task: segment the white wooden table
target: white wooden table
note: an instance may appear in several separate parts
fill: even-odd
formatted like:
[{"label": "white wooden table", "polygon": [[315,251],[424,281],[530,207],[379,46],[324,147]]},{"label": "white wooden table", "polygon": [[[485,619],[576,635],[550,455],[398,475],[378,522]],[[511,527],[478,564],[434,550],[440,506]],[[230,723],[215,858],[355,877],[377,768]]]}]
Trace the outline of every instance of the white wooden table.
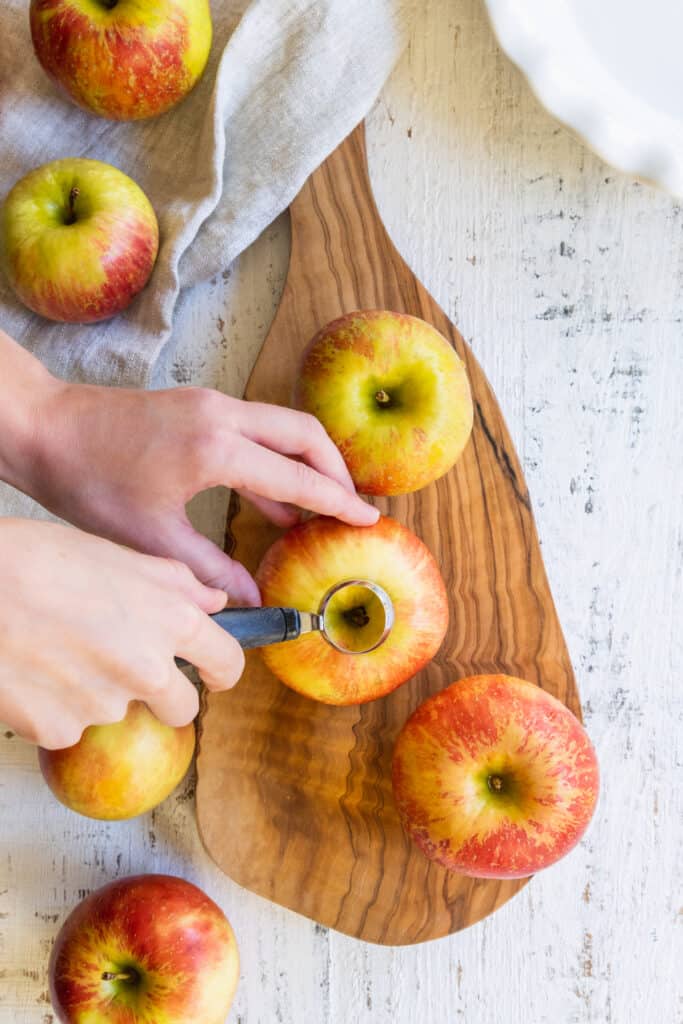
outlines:
[{"label": "white wooden table", "polygon": [[[676,740],[681,707],[675,687],[683,665],[683,436],[680,423],[683,382],[683,214],[677,202],[606,167],[540,109],[523,81],[498,52],[478,0],[427,0],[414,41],[368,120],[372,178],[384,220],[403,254],[470,341],[502,402],[530,484],[551,582],[579,680],[587,724],[600,754],[604,787],[594,824],[581,846],[490,919],[459,935],[422,947],[393,950],[358,944],[242,891],[211,864],[196,834],[191,780],[156,812],[130,823],[94,823],[59,808],[42,784],[32,747],[0,734],[0,1024],[49,1024],[53,1019],[46,991],[46,961],[59,922],[84,893],[118,875],[155,870],[178,873],[200,884],[224,907],[236,929],[242,953],[242,980],[230,1020],[242,1024],[564,1024],[674,1023],[681,949],[675,934],[678,824]],[[201,383],[240,393],[275,310],[287,262],[288,224],[282,216],[232,269],[182,299],[174,340],[159,368],[158,384]],[[226,495],[217,491],[196,502],[196,519],[214,536],[221,537]]]}]

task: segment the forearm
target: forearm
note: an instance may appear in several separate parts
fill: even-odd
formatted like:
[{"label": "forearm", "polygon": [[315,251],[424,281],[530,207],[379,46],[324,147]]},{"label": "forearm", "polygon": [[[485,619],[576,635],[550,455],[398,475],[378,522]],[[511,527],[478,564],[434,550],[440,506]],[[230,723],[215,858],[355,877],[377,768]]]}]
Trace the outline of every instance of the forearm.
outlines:
[{"label": "forearm", "polygon": [[0,479],[29,494],[36,455],[38,435],[46,428],[46,407],[50,398],[63,384],[51,375],[38,360],[25,350],[0,329]]}]

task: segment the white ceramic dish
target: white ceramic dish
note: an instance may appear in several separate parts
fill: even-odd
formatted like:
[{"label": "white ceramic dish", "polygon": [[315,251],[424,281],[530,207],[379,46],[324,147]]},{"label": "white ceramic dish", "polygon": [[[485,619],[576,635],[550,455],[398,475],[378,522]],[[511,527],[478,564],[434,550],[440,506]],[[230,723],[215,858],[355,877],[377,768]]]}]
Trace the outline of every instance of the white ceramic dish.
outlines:
[{"label": "white ceramic dish", "polygon": [[526,76],[541,102],[557,117],[587,141],[606,161],[627,172],[657,183],[675,194],[683,197],[683,0],[485,0],[501,45]]}]

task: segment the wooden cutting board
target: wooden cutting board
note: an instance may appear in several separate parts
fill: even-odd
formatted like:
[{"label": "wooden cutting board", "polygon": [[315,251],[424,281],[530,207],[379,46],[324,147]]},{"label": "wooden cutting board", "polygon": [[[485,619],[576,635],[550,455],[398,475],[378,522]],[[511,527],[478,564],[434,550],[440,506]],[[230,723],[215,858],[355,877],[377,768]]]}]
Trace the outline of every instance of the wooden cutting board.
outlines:
[{"label": "wooden cutting board", "polygon": [[[361,124],[311,177],[291,207],[292,249],[289,272],[281,304],[247,387],[246,398],[288,405],[303,348],[318,329],[340,314],[362,308],[384,308],[414,314],[432,323],[450,339],[467,365],[475,404],[474,433],[459,463],[445,478],[416,494],[376,502],[425,540],[441,567],[450,597],[451,623],[440,653],[426,669],[386,698],[358,707],[328,707],[293,693],[268,673],[257,652],[250,652],[244,677],[232,692],[206,698],[200,725],[197,802],[199,828],[208,852],[229,876],[248,889],[331,928],[368,941],[390,945],[418,943],[462,929],[494,911],[514,895],[526,882],[477,880],[449,873],[425,859],[403,834],[393,802],[389,775],[394,739],[411,711],[429,695],[458,679],[476,673],[504,672],[536,682],[581,714],[575,680],[544,569],[527,488],[498,404],[469,347],[397,253],[380,219],[372,196]],[[226,548],[253,571],[278,532],[249,506],[233,496],[228,517]]]}]

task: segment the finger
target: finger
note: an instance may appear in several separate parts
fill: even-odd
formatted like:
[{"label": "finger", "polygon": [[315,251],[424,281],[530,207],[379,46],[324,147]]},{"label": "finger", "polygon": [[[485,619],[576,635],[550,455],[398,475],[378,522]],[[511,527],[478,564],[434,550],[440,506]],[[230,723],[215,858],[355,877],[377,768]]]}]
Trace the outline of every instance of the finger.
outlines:
[{"label": "finger", "polygon": [[263,497],[243,488],[238,493],[257,508],[267,519],[279,526],[286,528],[296,525],[301,519],[301,510],[291,505],[281,502],[274,501]]},{"label": "finger", "polygon": [[87,725],[76,715],[61,707],[52,716],[47,709],[43,719],[37,726],[24,733],[21,729],[16,729],[19,736],[37,744],[47,750],[62,750],[75,746],[80,740]]},{"label": "finger", "polygon": [[129,709],[129,702],[127,697],[121,695],[112,689],[110,693],[101,696],[98,702],[98,706],[88,717],[89,723],[93,725],[105,725],[119,723],[125,719]]},{"label": "finger", "polygon": [[174,573],[177,578],[178,588],[190,600],[204,611],[211,614],[224,608],[229,598],[233,605],[259,606],[262,602],[257,586],[245,568],[228,556],[216,545],[194,529],[185,515],[156,524],[153,538],[145,542],[145,549],[161,557],[151,558],[146,570],[156,578],[165,582]]},{"label": "finger", "polygon": [[[318,513],[335,517],[349,524],[362,526],[375,524],[379,516],[379,512],[355,494],[350,492],[334,479],[320,473],[305,463],[295,461],[242,437],[228,456],[224,451],[218,456],[224,460],[222,476],[231,479],[233,484],[238,490],[246,489],[264,498],[279,502],[285,502]],[[221,473],[217,465],[216,472]]]},{"label": "finger", "polygon": [[[63,685],[59,685],[59,692],[64,702],[76,707],[79,720],[87,725],[106,725],[120,722],[126,717],[129,707],[130,691],[134,689],[133,674],[126,678],[127,667],[117,659],[110,659],[102,650],[102,660],[98,666],[91,666],[87,681],[74,675]],[[52,674],[52,679],[45,679],[45,689],[59,681],[59,677]],[[110,682],[114,673],[115,683]]]},{"label": "finger", "polygon": [[[173,727],[182,727],[193,721],[199,712],[199,697],[195,687],[180,670],[176,665],[172,664],[169,667],[169,677],[167,686],[159,693],[151,697],[146,697],[145,701],[152,712],[162,722]],[[206,621],[214,625],[207,616]]]},{"label": "finger", "polygon": [[11,689],[3,706],[3,719],[21,739],[49,750],[59,750],[73,746],[79,741],[87,724],[82,717],[60,693],[57,698],[55,689],[45,685],[45,681],[42,677],[37,680],[26,680],[21,696],[12,694]]},{"label": "finger", "polygon": [[283,454],[299,456],[309,465],[322,474],[335,480],[348,491],[355,492],[355,487],[342,455],[317,418],[306,413],[284,407],[259,403],[243,403],[239,408],[238,423],[241,434],[256,443]]},{"label": "finger", "polygon": [[228,633],[207,616],[203,616],[197,629],[193,631],[189,639],[181,642],[176,653],[195,666],[208,689],[215,691],[229,689],[237,682],[243,671],[245,662],[244,654],[238,642]]},{"label": "finger", "polygon": [[143,566],[147,576],[158,581],[175,592],[181,594],[208,614],[219,611],[225,607],[228,598],[224,587],[220,585],[213,585],[198,578],[200,575],[182,554],[174,540],[185,528],[193,530],[189,522],[181,522],[159,528],[153,541],[145,546],[149,554],[140,556],[136,553],[136,557],[142,559],[138,566]]},{"label": "finger", "polygon": [[261,606],[260,592],[251,575],[241,564],[228,556],[217,545],[194,529],[188,519],[175,521],[167,530],[164,536],[164,547],[169,555],[187,565],[197,577],[203,581],[210,593],[222,593],[222,603],[217,607],[209,608],[198,600],[193,601],[205,611],[214,612],[222,609],[226,603],[226,592],[232,606]]},{"label": "finger", "polygon": [[17,734],[47,750],[63,750],[74,746],[79,743],[86,726],[75,719],[68,718],[63,721],[46,723],[42,732],[33,740],[31,736],[24,736],[19,730]]}]

